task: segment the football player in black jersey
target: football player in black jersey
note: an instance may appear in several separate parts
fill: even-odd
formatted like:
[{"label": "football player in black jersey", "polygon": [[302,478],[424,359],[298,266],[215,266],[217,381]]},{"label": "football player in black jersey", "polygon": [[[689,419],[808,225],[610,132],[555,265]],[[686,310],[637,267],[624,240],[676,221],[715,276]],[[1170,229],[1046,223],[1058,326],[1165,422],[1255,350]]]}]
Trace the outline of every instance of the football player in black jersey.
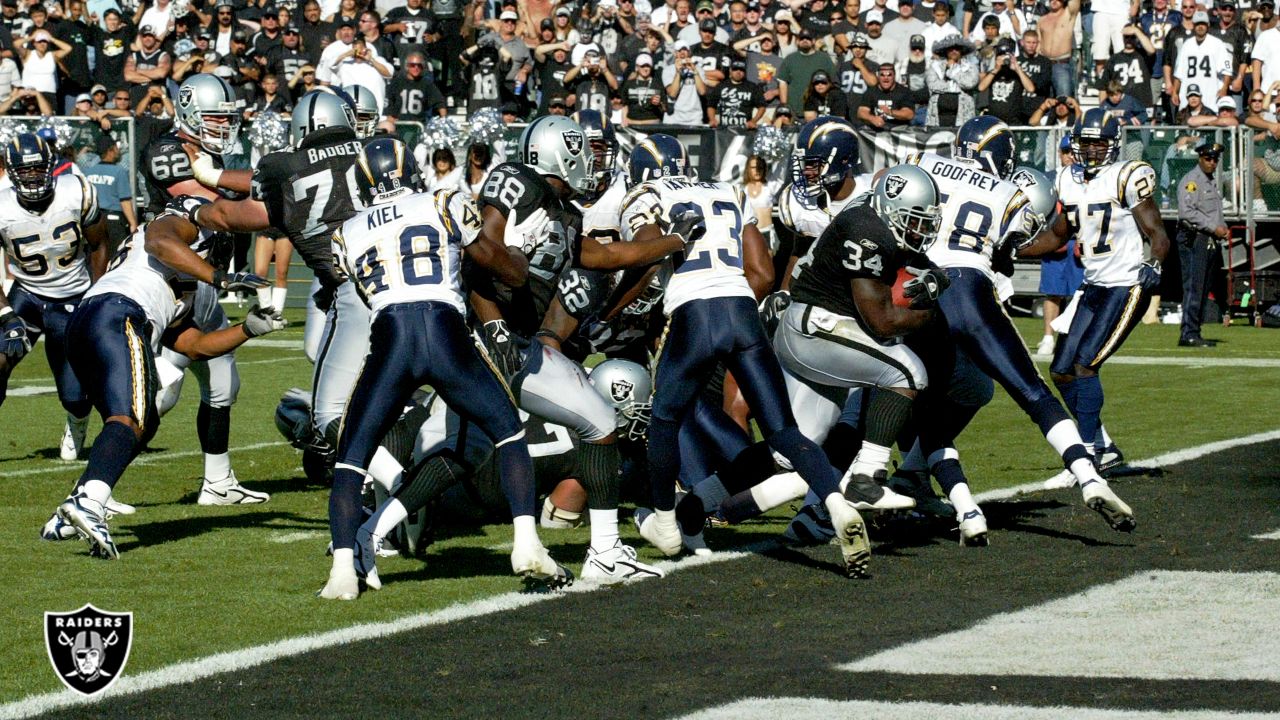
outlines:
[{"label": "football player in black jersey", "polygon": [[[175,105],[177,116],[173,129],[151,141],[144,150],[142,169],[148,188],[148,212],[157,216],[173,198],[186,195],[214,200],[227,195],[200,183],[201,174],[220,172],[221,155],[237,142],[242,105],[227,82],[206,72],[187,78],[180,87]],[[191,367],[199,385],[201,400],[197,415],[197,432],[204,457],[204,476],[198,504],[252,504],[266,502],[270,495],[242,487],[233,472],[228,451],[231,406],[236,402],[240,382],[234,352],[198,362],[166,348],[157,362],[167,380],[162,413],[176,402],[186,368]],[[202,331],[213,332],[230,324],[217,298],[217,292],[197,292],[193,315]]]},{"label": "football player in black jersey", "polygon": [[315,439],[304,454],[304,466],[314,478],[331,462],[338,422],[368,348],[369,312],[351,284],[347,283],[334,271],[331,234],[357,211],[353,163],[362,146],[355,133],[355,104],[342,92],[328,88],[303,95],[292,113],[290,127],[291,149],[264,156],[254,171],[225,171],[210,179],[222,188],[250,191],[250,197],[242,200],[220,200],[199,210],[193,221],[205,228],[233,231],[255,231],[271,227],[285,234],[316,277],[314,300],[327,313],[313,378]]}]

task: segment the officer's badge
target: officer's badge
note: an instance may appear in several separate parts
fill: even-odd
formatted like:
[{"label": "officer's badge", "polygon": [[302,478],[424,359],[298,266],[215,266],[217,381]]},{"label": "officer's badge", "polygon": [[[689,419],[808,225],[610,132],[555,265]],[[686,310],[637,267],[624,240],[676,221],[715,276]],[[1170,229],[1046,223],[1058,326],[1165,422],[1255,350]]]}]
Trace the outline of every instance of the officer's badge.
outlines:
[{"label": "officer's badge", "polygon": [[131,647],[132,633],[132,612],[116,613],[99,610],[89,603],[75,611],[65,613],[45,612],[45,632],[46,646],[51,663],[60,680],[70,689],[85,695],[94,695],[103,691],[116,681],[127,663]]},{"label": "officer's badge", "polygon": [[1196,192],[1197,186],[1194,181],[1189,181],[1186,186],[1186,190],[1189,192]]}]

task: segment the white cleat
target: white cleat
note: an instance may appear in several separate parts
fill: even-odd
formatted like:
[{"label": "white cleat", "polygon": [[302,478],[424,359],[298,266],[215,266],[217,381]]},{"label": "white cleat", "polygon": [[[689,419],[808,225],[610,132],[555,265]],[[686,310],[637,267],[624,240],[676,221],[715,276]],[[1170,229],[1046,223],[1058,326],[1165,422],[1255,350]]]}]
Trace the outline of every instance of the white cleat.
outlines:
[{"label": "white cleat", "polygon": [[317,594],[322,599],[351,601],[357,599],[359,595],[359,581],[353,567],[333,567],[327,583]]},{"label": "white cleat", "polygon": [[1044,336],[1038,344],[1034,354],[1038,356],[1052,356],[1055,348],[1055,336]]},{"label": "white cleat", "polygon": [[974,509],[964,514],[959,520],[959,542],[961,546],[970,547],[985,547],[989,545],[988,532],[988,527],[984,516],[980,509]]},{"label": "white cleat", "polygon": [[672,519],[668,525],[661,522],[656,512],[645,513],[642,518],[638,511],[636,517],[637,528],[641,536],[652,545],[669,557],[678,555],[683,547],[681,533],[678,523]]},{"label": "white cleat", "polygon": [[77,461],[82,454],[89,421],[89,417],[78,419],[68,415],[60,448],[60,459],[64,461]]},{"label": "white cleat", "polygon": [[383,538],[374,534],[363,526],[358,529],[356,536],[356,545],[354,557],[355,570],[358,577],[363,578],[368,588],[375,590],[380,589],[382,585],[375,562],[383,546]]},{"label": "white cleat", "polygon": [[547,550],[538,542],[522,547],[518,546],[514,547],[511,556],[513,574],[523,577],[527,588],[538,587],[548,589],[556,589],[572,584],[574,577],[570,571],[554,561]]},{"label": "white cleat", "polygon": [[64,522],[74,527],[81,536],[89,542],[91,554],[110,559],[118,559],[119,553],[110,535],[105,518],[105,510],[101,504],[89,498],[82,493],[76,493],[66,499],[58,508],[57,512]]},{"label": "white cleat", "polygon": [[836,539],[840,546],[846,575],[851,578],[869,579],[869,564],[871,556],[870,542],[865,523],[855,508],[838,494],[832,494],[824,504],[831,517]]},{"label": "white cleat", "polygon": [[75,527],[63,520],[59,512],[55,511],[43,527],[41,531],[41,539],[48,541],[60,541],[75,538],[78,533]]},{"label": "white cleat", "polygon": [[1077,480],[1073,473],[1069,470],[1064,470],[1043,483],[1044,488],[1050,490],[1071,488],[1077,484]]},{"label": "white cleat", "polygon": [[204,480],[197,502],[204,506],[251,504],[258,504],[267,502],[271,497],[268,493],[250,490],[240,485],[233,472],[225,478],[217,481]]},{"label": "white cleat", "polygon": [[104,506],[106,512],[105,516],[107,520],[116,515],[132,515],[136,513],[136,508],[130,504],[116,501],[113,496],[108,498]]},{"label": "white cleat", "polygon": [[600,553],[589,547],[581,575],[584,580],[593,580],[602,584],[609,584],[642,579],[666,577],[664,571],[656,567],[639,561],[635,550],[618,539],[610,549]]},{"label": "white cleat", "polygon": [[1121,532],[1132,532],[1136,527],[1136,522],[1131,508],[1118,497],[1110,488],[1105,480],[1099,479],[1085,481],[1081,486],[1083,497],[1086,505],[1104,518],[1112,529]]}]

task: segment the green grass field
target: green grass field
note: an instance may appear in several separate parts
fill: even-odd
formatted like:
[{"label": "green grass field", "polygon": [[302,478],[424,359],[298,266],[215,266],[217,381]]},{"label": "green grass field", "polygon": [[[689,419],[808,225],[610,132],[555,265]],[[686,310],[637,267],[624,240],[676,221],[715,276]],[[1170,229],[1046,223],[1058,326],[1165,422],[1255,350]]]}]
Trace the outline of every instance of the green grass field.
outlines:
[{"label": "green grass field", "polygon": [[[323,603],[313,597],[327,575],[327,491],[303,480],[299,454],[285,443],[272,423],[275,404],[287,388],[310,386],[310,366],[299,349],[254,347],[252,342],[238,353],[242,385],[232,424],[232,461],[241,482],[274,495],[268,505],[208,509],[195,504],[202,468],[194,427],[199,388],[189,375],[181,403],[166,419],[151,447],[124,476],[116,497],[138,506],[138,514],[113,520],[113,533],[123,555],[116,563],[91,559],[83,542],[46,543],[38,540],[38,530],[78,476],[82,465],[56,460],[64,416],[53,393],[9,398],[0,411],[0,547],[8,580],[0,591],[0,702],[61,688],[43,650],[43,611],[70,611],[89,601],[107,610],[134,612],[136,633],[127,672],[134,674],[187,659],[362,622],[384,620],[519,588],[509,571],[507,526],[490,526],[449,536],[431,547],[426,561],[391,557],[378,563],[386,588],[351,603]],[[1225,341],[1215,349],[1177,349],[1175,326],[1141,326],[1119,356],[1152,358],[1150,364],[1112,364],[1102,374],[1109,395],[1103,419],[1130,459],[1279,427],[1274,410],[1280,403],[1280,367],[1217,367],[1215,358],[1280,360],[1280,333],[1246,327],[1210,328],[1205,335]],[[1045,479],[1059,469],[1054,453],[1006,395],[1000,391],[962,438],[959,447],[977,491]],[[577,569],[585,551],[589,531],[542,532],[554,556]],[[10,389],[53,385],[39,348],[15,372]],[[708,535],[713,548],[738,545],[731,528]],[[1019,319],[1018,326],[1033,343],[1040,335],[1039,320]],[[271,339],[302,340],[301,325],[273,335]],[[647,558],[657,555],[624,526],[624,533]]]}]

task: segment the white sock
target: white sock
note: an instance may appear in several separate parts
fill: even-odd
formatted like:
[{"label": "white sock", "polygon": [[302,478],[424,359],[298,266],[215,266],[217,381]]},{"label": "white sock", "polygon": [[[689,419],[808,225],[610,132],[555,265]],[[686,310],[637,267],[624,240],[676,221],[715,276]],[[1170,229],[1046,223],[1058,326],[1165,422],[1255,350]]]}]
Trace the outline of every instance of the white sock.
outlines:
[{"label": "white sock", "polygon": [[283,312],[287,298],[288,291],[287,287],[275,287],[271,288],[271,304],[278,312]]},{"label": "white sock", "polygon": [[262,307],[272,306],[272,287],[266,287],[257,289],[258,304]]},{"label": "white sock", "polygon": [[864,441],[863,445],[856,456],[848,474],[858,474],[872,476],[877,472],[885,469],[890,457],[890,448]]},{"label": "white sock", "polygon": [[87,481],[80,487],[88,498],[104,505],[110,497],[113,489],[101,480],[92,479]]},{"label": "white sock", "polygon": [[1069,469],[1075,477],[1080,486],[1091,480],[1101,480],[1091,459],[1089,458],[1081,458],[1072,463]]},{"label": "white sock", "polygon": [[224,479],[230,476],[232,471],[231,465],[228,452],[219,454],[204,454],[204,478],[210,482],[216,482]]},{"label": "white sock", "polygon": [[807,485],[796,471],[774,475],[768,478],[750,489],[751,495],[762,512],[766,512],[783,504],[804,496],[808,489]]},{"label": "white sock", "polygon": [[1075,422],[1069,419],[1064,419],[1055,424],[1045,435],[1046,439],[1061,457],[1072,445],[1084,445]]},{"label": "white sock", "polygon": [[979,509],[966,483],[959,483],[950,490],[949,498],[953,506],[956,510],[957,518],[963,518],[965,514],[975,509]]},{"label": "white sock", "polygon": [[654,510],[655,521],[660,526],[672,528],[678,528],[675,511],[673,510]]},{"label": "white sock", "polygon": [[392,487],[398,482],[404,469],[400,464],[385,448],[380,446],[371,460],[366,475],[390,493]]},{"label": "white sock", "polygon": [[1105,425],[1099,425],[1099,430],[1102,440],[1103,447],[1106,448],[1110,447],[1114,444],[1113,440],[1106,430]]},{"label": "white sock", "polygon": [[396,498],[391,498],[378,509],[363,525],[368,526],[372,523],[372,534],[381,537],[387,537],[393,529],[407,518],[408,514],[400,500]]},{"label": "white sock", "polygon": [[523,515],[513,518],[514,535],[513,542],[516,547],[527,544],[541,544],[537,534],[536,523],[536,518],[532,515]]},{"label": "white sock", "polygon": [[922,472],[926,470],[925,462],[919,441],[917,439],[912,446],[911,450],[905,455],[900,464],[898,470],[904,472]]},{"label": "white sock", "polygon": [[334,548],[333,557],[333,570],[331,574],[338,574],[355,573],[354,562],[354,548]]},{"label": "white sock", "polygon": [[617,508],[602,510],[590,509],[589,514],[591,529],[591,548],[599,553],[613,548],[619,538]]}]

